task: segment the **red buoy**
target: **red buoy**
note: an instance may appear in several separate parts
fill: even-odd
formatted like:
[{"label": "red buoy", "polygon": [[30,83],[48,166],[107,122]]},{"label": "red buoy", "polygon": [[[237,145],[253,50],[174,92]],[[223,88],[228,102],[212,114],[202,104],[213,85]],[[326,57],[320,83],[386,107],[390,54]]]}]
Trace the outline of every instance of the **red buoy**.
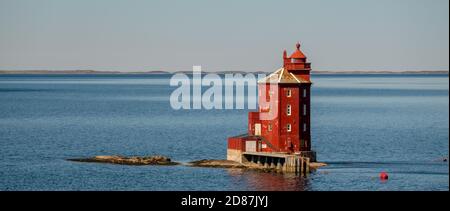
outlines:
[{"label": "red buoy", "polygon": [[380,175],[380,179],[383,180],[388,180],[388,174],[385,172],[381,172]]}]

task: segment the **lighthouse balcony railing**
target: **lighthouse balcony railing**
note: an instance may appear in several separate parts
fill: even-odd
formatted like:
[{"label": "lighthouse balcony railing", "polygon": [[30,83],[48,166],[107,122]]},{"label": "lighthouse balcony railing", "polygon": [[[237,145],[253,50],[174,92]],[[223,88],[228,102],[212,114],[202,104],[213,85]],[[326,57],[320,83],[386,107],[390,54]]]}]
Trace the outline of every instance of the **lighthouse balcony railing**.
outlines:
[{"label": "lighthouse balcony railing", "polygon": [[308,69],[312,68],[311,67],[311,63],[288,63],[284,65],[286,69],[291,70]]}]

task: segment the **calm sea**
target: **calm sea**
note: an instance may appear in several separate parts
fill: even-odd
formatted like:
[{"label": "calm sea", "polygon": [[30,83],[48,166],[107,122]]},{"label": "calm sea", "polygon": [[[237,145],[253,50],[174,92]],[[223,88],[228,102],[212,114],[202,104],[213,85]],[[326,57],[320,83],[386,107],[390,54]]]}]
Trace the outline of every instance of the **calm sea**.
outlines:
[{"label": "calm sea", "polygon": [[[176,161],[187,162],[200,159],[224,159],[226,155],[226,137],[244,133],[247,127],[247,110],[172,110],[168,98],[175,88],[168,85],[170,75],[0,75],[0,190],[445,190],[449,191],[449,165],[441,159],[449,155],[449,75],[314,75],[312,94],[312,143],[319,160],[330,164],[305,178],[289,174],[265,173],[241,170],[198,168],[182,166],[126,166],[105,164],[69,162],[64,159],[100,155],[146,155],[161,154],[169,156]],[[381,182],[378,178],[380,171],[387,171],[390,177],[387,182]]]}]

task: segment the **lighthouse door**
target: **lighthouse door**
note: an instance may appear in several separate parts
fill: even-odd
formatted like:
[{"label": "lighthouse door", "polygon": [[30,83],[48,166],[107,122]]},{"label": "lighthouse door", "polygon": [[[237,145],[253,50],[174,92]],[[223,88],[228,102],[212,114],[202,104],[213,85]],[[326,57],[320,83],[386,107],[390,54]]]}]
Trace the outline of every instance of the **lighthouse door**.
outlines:
[{"label": "lighthouse door", "polygon": [[258,151],[256,149],[256,141],[246,141],[245,144],[245,151],[248,152],[254,152]]},{"label": "lighthouse door", "polygon": [[261,136],[261,124],[257,123],[256,125],[255,123],[255,136]]}]

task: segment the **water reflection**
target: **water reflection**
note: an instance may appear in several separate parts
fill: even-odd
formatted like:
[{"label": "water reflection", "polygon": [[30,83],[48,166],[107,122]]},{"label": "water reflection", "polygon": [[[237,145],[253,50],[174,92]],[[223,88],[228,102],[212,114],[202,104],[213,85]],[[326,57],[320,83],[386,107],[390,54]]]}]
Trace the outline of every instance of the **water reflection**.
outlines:
[{"label": "water reflection", "polygon": [[291,173],[279,173],[263,172],[251,170],[233,169],[228,169],[227,173],[231,176],[232,180],[231,182],[235,184],[243,184],[246,186],[241,188],[246,190],[259,191],[302,191],[309,190],[309,179],[302,176]]}]

